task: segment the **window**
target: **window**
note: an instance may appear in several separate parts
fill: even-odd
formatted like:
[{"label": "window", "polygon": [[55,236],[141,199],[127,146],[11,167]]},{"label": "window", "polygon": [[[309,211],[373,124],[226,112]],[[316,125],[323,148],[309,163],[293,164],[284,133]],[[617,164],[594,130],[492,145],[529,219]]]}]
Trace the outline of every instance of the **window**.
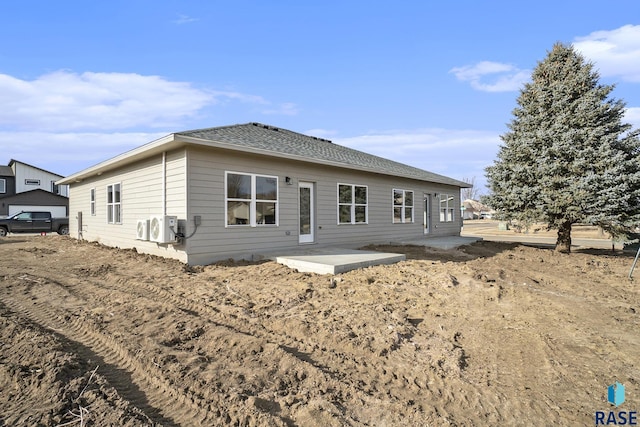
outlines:
[{"label": "window", "polygon": [[278,209],[278,177],[242,173],[226,172],[226,226],[248,226],[253,227],[267,225],[277,225]]},{"label": "window", "polygon": [[6,193],[6,179],[0,179],[0,193]]},{"label": "window", "polygon": [[414,223],[413,210],[414,205],[413,198],[413,191],[397,189],[393,189],[393,223]]},{"label": "window", "polygon": [[21,221],[49,221],[51,218],[51,212],[22,212],[13,216],[13,219]]},{"label": "window", "polygon": [[36,179],[25,179],[25,185],[34,185],[39,186],[40,184],[40,180]]},{"label": "window", "polygon": [[364,186],[348,184],[338,184],[338,224],[359,224],[368,222],[368,188]]},{"label": "window", "polygon": [[107,222],[111,224],[122,224],[121,211],[121,184],[118,184],[107,185]]},{"label": "window", "polygon": [[454,196],[449,194],[440,194],[439,198],[440,200],[440,222],[454,222]]},{"label": "window", "polygon": [[23,212],[14,216],[13,219],[21,221],[28,221],[32,220],[32,212]]},{"label": "window", "polygon": [[55,184],[55,181],[51,181],[51,192],[55,194],[60,194],[58,185]]},{"label": "window", "polygon": [[96,199],[95,188],[91,188],[93,189],[90,189],[90,212],[92,216],[95,216],[96,214]]}]

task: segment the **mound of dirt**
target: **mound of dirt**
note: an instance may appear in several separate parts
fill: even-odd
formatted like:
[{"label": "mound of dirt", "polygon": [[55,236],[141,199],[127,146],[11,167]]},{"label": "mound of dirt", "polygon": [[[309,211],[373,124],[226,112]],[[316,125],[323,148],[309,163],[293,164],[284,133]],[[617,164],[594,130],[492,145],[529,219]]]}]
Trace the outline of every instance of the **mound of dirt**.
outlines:
[{"label": "mound of dirt", "polygon": [[336,276],[302,273],[274,263],[223,263],[202,267],[188,267],[178,262],[78,241],[65,236],[13,236],[0,241],[0,425],[203,425],[283,426],[460,425],[592,425],[596,411],[609,410],[607,386],[617,381],[626,385],[626,410],[640,409],[640,344],[640,287],[626,277],[634,255],[597,251],[558,254],[551,250],[492,242],[481,242],[454,250],[438,250],[415,246],[368,247],[382,251],[406,253],[408,261],[353,271]]}]

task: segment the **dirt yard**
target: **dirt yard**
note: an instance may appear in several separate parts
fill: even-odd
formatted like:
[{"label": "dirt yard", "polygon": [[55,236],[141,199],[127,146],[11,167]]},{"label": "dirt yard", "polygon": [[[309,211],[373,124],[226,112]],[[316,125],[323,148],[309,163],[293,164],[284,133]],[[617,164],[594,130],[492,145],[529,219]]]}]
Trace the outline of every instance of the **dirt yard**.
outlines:
[{"label": "dirt yard", "polygon": [[607,401],[607,386],[618,381],[626,386],[626,402],[616,410],[640,411],[640,269],[635,282],[626,278],[634,255],[592,250],[567,254],[513,244],[483,242],[453,250],[427,250],[421,247],[380,247],[383,251],[405,252],[409,260],[394,265],[373,267],[333,277],[297,272],[275,263],[224,263],[196,268],[126,250],[111,249],[61,236],[12,236],[0,240],[0,426],[204,425],[275,426],[419,426],[594,425],[594,412],[614,409]]}]

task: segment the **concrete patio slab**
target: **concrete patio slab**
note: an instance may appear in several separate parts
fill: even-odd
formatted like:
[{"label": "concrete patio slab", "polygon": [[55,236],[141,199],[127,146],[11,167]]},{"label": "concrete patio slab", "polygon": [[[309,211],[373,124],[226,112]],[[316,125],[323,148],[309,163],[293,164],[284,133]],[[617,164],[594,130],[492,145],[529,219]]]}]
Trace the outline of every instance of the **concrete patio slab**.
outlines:
[{"label": "concrete patio slab", "polygon": [[337,274],[356,269],[375,265],[388,264],[392,264],[406,259],[405,254],[386,253],[371,251],[337,248],[314,248],[312,249],[303,249],[299,250],[294,253],[273,255],[264,255],[264,257],[298,270],[302,272],[311,272],[319,274]]}]

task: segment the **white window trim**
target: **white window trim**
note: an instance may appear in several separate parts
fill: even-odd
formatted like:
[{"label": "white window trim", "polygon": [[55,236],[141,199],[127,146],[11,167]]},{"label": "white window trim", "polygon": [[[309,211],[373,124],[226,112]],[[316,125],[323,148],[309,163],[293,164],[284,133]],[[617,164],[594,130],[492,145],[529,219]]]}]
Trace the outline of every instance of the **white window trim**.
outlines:
[{"label": "white window trim", "polygon": [[39,179],[25,179],[25,185],[33,185],[40,186],[41,182]]},{"label": "white window trim", "polygon": [[95,216],[96,214],[96,189],[91,187],[90,192],[90,212],[91,216]]},{"label": "white window trim", "polygon": [[[252,173],[231,171],[225,171],[224,190],[225,194],[224,213],[224,220],[225,228],[244,228],[249,227],[253,228],[260,227],[279,227],[279,198],[280,194],[279,189],[279,180],[277,176],[256,173]],[[246,199],[228,198],[228,176],[231,174],[251,176],[251,199]],[[229,201],[239,201],[244,202],[249,201],[249,224],[228,224],[228,214],[227,210]],[[258,177],[271,178],[276,180],[276,200],[258,199],[256,197],[256,178]],[[257,202],[262,202],[275,203],[275,224],[258,224],[256,212]]]},{"label": "white window trim", "polygon": [[[368,217],[369,208],[368,210],[369,193],[367,185],[344,183],[339,182],[336,187],[337,191],[337,199],[336,197],[337,205],[336,211],[337,215],[337,225],[357,225],[368,224],[369,215]],[[352,196],[351,203],[340,203],[340,186],[351,186],[352,190],[351,192]],[[366,197],[367,203],[363,204],[359,204],[355,203],[355,187],[361,187],[365,188],[366,192]],[[351,206],[351,222],[340,222],[340,205]],[[355,208],[359,206],[365,206],[365,222],[356,222],[356,217]]]},{"label": "white window trim", "polygon": [[[453,194],[441,193],[439,196],[439,218],[440,222],[448,223],[455,221],[455,198]],[[442,202],[445,197],[446,201],[444,207]],[[443,218],[443,209],[444,211],[444,221]]]},{"label": "white window trim", "polygon": [[4,193],[8,192],[6,190],[6,179],[2,178],[0,178],[0,193],[4,194]]},{"label": "white window trim", "polygon": [[[112,224],[121,225],[122,223],[122,186],[121,182],[116,182],[118,183],[107,184],[106,188],[107,190],[106,199],[107,215],[106,220],[108,224]],[[113,188],[118,185],[120,189],[120,202],[115,202],[109,203],[109,194],[110,192],[109,187],[112,187],[111,192],[113,192]],[[115,219],[115,206],[119,206],[120,220],[116,222]],[[109,212],[111,209],[111,216],[114,220],[109,221]]]},{"label": "white window trim", "polygon": [[[415,200],[415,192],[412,190],[407,190],[395,188],[392,191],[392,223],[396,224],[407,223],[414,223],[415,207],[414,208]],[[402,205],[395,205],[395,192],[402,192]],[[401,215],[399,223],[395,221],[395,208],[399,208],[397,207],[401,208]],[[405,217],[405,208],[411,208],[411,216],[410,221],[407,221]],[[406,205],[406,194],[411,192],[412,196],[412,205]]]}]

